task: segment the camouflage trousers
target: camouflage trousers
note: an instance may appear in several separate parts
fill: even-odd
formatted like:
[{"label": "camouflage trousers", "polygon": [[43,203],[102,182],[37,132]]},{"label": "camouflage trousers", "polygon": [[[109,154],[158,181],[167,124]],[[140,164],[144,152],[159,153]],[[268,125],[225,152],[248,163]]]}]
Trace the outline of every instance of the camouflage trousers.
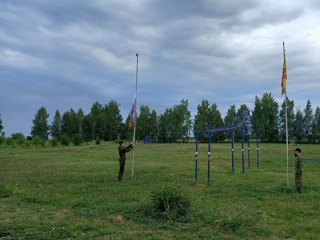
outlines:
[{"label": "camouflage trousers", "polygon": [[299,172],[295,174],[295,181],[296,189],[298,193],[302,193],[302,173],[299,173]]},{"label": "camouflage trousers", "polygon": [[121,181],[122,180],[125,166],[125,160],[119,160],[119,170],[118,181]]}]

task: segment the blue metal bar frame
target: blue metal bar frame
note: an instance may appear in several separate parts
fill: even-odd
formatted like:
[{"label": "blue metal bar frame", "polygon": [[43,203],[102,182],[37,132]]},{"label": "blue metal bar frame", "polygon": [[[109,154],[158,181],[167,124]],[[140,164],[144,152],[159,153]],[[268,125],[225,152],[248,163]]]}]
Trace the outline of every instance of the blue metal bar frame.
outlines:
[{"label": "blue metal bar frame", "polygon": [[251,135],[247,134],[248,138],[248,167],[250,170],[250,136]]},{"label": "blue metal bar frame", "polygon": [[196,132],[196,145],[195,160],[195,182],[198,183],[198,132]]},{"label": "blue metal bar frame", "polygon": [[208,185],[210,185],[210,165],[211,151],[210,153],[211,149],[211,134],[212,133],[208,132]]},{"label": "blue metal bar frame", "polygon": [[234,129],[232,129],[232,172],[234,172]]},{"label": "blue metal bar frame", "polygon": [[242,135],[241,137],[242,141],[241,139],[242,147],[242,171],[244,174],[244,167],[245,169],[244,164],[244,135],[243,137],[244,133],[244,127],[242,124],[241,129],[241,134],[242,132],[241,136]]},{"label": "blue metal bar frame", "polygon": [[[242,172],[244,173],[245,168],[244,159],[244,129],[245,125],[244,120],[245,120],[247,115],[249,116],[251,124],[256,136],[256,141],[257,166],[258,170],[260,166],[259,153],[259,137],[252,120],[252,118],[249,111],[245,113],[240,114],[241,120],[242,120],[242,124],[234,125],[235,121],[235,117],[232,124],[224,127],[209,130],[197,131],[196,134],[196,138],[195,169],[195,181],[197,184],[198,180],[198,166],[199,162],[198,155],[198,143],[199,139],[198,138],[198,134],[201,132],[207,132],[208,136],[208,186],[210,183],[210,172],[211,150],[211,134],[217,132],[229,130],[233,131],[232,132],[232,172],[234,172],[234,129],[236,128],[240,128],[241,126],[241,133],[242,155]],[[248,138],[248,168],[250,168],[250,137],[247,130]]]}]

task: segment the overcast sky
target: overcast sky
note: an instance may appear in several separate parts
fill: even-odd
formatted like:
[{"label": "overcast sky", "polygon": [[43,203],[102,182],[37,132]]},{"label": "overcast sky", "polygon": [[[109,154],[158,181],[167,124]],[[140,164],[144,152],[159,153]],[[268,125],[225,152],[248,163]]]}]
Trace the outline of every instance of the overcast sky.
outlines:
[{"label": "overcast sky", "polygon": [[280,105],[283,101],[280,84],[282,71],[283,55],[282,42],[285,41],[288,73],[287,90],[288,97],[295,101],[295,108],[304,109],[309,99],[314,110],[320,103],[320,26],[320,0],[290,0],[286,1],[272,0],[126,0],[26,0],[22,1],[0,0],[0,112],[7,137],[19,131],[29,136],[35,114],[40,107],[44,106],[50,115],[49,124],[51,124],[55,111],[59,110],[61,114],[73,108],[76,112],[81,107],[87,115],[93,103],[97,101],[103,105],[113,100],[119,103],[123,117],[127,118],[134,96],[136,72],[136,53],[139,53],[138,92],[138,109],[143,103],[159,114],[179,103],[183,99],[189,100],[189,109],[194,117],[197,106],[204,98],[211,103],[216,103],[223,117],[230,105],[235,104],[237,108],[243,103],[253,110],[255,96],[262,97],[263,93],[270,92]]}]

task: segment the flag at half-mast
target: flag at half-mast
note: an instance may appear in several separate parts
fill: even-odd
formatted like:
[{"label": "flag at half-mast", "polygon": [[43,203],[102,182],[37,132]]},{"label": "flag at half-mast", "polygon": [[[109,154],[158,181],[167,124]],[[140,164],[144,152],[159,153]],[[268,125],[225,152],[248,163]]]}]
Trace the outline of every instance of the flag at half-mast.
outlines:
[{"label": "flag at half-mast", "polygon": [[129,125],[130,127],[134,127],[136,120],[136,114],[137,116],[136,107],[136,97],[135,95],[131,110],[130,115],[130,120]]},{"label": "flag at half-mast", "polygon": [[283,65],[282,76],[281,87],[282,89],[281,94],[284,95],[282,94],[286,93],[286,88],[287,74],[286,59],[285,52],[284,54],[284,58]]}]

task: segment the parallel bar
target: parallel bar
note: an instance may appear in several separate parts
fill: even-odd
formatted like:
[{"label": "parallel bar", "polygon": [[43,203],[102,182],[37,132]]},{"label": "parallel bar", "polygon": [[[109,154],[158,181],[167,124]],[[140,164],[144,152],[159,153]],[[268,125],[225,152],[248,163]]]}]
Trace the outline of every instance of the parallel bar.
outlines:
[{"label": "parallel bar", "polygon": [[242,170],[243,174],[245,170],[244,167],[244,135],[243,137],[244,133],[244,127],[243,124],[241,128],[242,136]]},{"label": "parallel bar", "polygon": [[195,158],[196,156],[195,163],[195,182],[198,183],[198,132],[196,132],[196,149]]},{"label": "parallel bar", "polygon": [[210,185],[210,160],[211,156],[209,155],[211,155],[210,151],[211,147],[211,134],[212,133],[208,132],[208,185]]},{"label": "parallel bar", "polygon": [[234,172],[234,129],[232,129],[232,172]]}]

